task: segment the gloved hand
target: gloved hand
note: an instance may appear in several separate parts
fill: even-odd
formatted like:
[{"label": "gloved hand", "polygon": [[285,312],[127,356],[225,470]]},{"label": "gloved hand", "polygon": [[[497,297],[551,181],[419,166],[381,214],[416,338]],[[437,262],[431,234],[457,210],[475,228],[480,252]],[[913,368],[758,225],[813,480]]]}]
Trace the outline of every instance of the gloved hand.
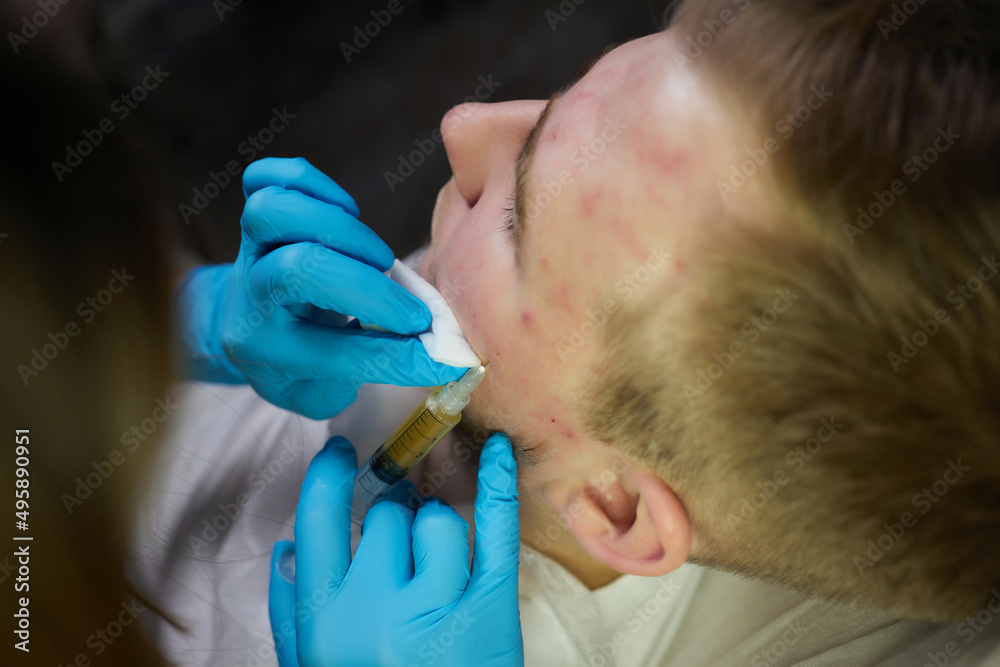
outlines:
[{"label": "gloved hand", "polygon": [[[481,454],[475,510],[474,554],[470,577],[467,523],[443,501],[429,496],[415,511],[407,498],[418,498],[411,484],[402,481],[385,500],[374,505],[365,518],[361,540],[352,562],[350,550],[350,514],[356,456],[350,443],[341,437],[332,438],[310,464],[303,484],[294,528],[295,542],[277,542],[272,555],[269,610],[279,662],[282,667],[310,667],[351,666],[406,667],[419,664],[510,667],[524,664],[518,604],[519,533],[516,468],[507,437],[496,433],[487,441]],[[283,577],[283,563],[294,553],[294,584]]]},{"label": "gloved hand", "polygon": [[[357,219],[359,209],[349,194],[304,159],[265,158],[247,166],[242,178],[247,199],[241,221],[242,241],[235,264],[203,267],[190,272],[176,294],[177,321],[186,362],[183,376],[197,381],[247,383],[271,403],[315,419],[332,417],[352,402],[362,383],[382,383],[406,386],[435,386],[459,379],[466,369],[447,366],[431,360],[417,338],[407,337],[427,330],[432,318],[425,305],[382,273],[394,263],[393,253],[381,239]],[[347,314],[401,335],[361,331],[358,327],[343,327]]]}]

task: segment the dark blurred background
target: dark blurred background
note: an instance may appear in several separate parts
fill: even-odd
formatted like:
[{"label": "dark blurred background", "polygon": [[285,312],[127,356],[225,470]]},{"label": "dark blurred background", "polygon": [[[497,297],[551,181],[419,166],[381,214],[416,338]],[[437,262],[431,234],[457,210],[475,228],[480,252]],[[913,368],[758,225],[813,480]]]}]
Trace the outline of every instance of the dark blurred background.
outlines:
[{"label": "dark blurred background", "polygon": [[[144,123],[157,145],[178,231],[186,247],[202,260],[220,262],[235,259],[243,199],[238,175],[185,224],[178,206],[194,204],[194,187],[204,192],[210,171],[222,172],[231,159],[244,168],[252,149],[245,139],[268,127],[276,109],[295,116],[256,156],[303,156],[336,180],[360,204],[361,216],[401,257],[428,240],[430,215],[436,194],[451,173],[440,143],[404,180],[389,187],[385,172],[399,173],[401,157],[429,144],[444,112],[472,95],[488,93],[483,80],[496,85],[485,102],[548,97],[608,44],[626,41],[658,30],[667,0],[515,0],[396,0],[392,15],[389,0],[279,2],[275,0],[71,0],[62,6],[55,0],[43,0],[54,13],[12,57],[46,58],[95,81],[112,100],[141,82],[149,67],[169,73],[123,121],[110,112],[115,124]],[[42,10],[38,0],[4,0],[4,33],[26,34],[24,21]],[[100,118],[80,118],[80,128],[95,127]],[[79,141],[80,134],[65,137],[65,144]],[[352,49],[348,63],[342,42]],[[114,196],[114,184],[108,184],[108,196]],[[377,24],[373,10],[386,25]]]}]

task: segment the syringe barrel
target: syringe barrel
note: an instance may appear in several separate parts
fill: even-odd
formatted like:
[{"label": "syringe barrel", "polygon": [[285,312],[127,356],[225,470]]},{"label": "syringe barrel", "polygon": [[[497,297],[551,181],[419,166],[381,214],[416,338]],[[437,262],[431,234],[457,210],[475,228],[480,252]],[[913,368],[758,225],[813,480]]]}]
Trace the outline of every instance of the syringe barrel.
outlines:
[{"label": "syringe barrel", "polygon": [[352,522],[359,525],[363,522],[363,518],[375,501],[389,492],[394,484],[381,479],[375,474],[371,465],[372,459],[369,459],[359,470],[356,476],[351,508]]},{"label": "syringe barrel", "polygon": [[351,518],[358,524],[372,505],[408,474],[411,469],[461,420],[461,413],[453,415],[441,411],[435,394],[431,394],[420,404],[400,426],[361,467],[356,476]]}]

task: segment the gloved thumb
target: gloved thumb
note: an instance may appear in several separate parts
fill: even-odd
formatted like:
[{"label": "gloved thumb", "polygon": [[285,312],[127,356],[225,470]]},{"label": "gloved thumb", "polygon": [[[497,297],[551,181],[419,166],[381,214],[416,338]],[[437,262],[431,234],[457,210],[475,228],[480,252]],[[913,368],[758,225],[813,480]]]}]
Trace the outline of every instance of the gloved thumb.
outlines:
[{"label": "gloved thumb", "polygon": [[475,530],[474,553],[470,588],[474,587],[481,581],[498,582],[517,572],[520,541],[519,534],[517,472],[510,441],[504,433],[494,433],[486,442],[480,458],[477,493],[475,504]]},{"label": "gloved thumb", "polygon": [[272,552],[271,571],[269,590],[269,615],[278,661],[280,667],[299,667],[296,655],[295,611],[296,604],[294,583],[290,582],[287,564],[294,556],[294,542],[283,541],[275,544]]}]

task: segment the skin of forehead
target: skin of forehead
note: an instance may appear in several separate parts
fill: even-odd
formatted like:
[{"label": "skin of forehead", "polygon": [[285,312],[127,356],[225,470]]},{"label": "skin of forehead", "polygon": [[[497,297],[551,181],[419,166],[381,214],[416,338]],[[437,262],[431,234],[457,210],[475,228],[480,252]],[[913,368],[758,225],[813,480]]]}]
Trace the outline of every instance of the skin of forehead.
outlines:
[{"label": "skin of forehead", "polygon": [[[705,174],[705,146],[697,142],[701,134],[688,128],[671,128],[680,107],[707,128],[713,123],[694,81],[689,74],[670,70],[669,39],[660,33],[622,46],[608,56],[556,103],[538,141],[529,179],[528,199],[540,205],[549,202],[545,194],[560,186],[561,192],[525,225],[525,278],[533,296],[553,307],[582,311],[587,307],[577,302],[581,294],[595,296],[608,291],[629,267],[634,268],[649,259],[650,247],[663,241],[663,229],[677,219],[695,217],[696,211],[722,208],[710,197],[712,179]],[[543,270],[554,262],[564,266],[561,273]],[[565,285],[567,276],[573,279],[572,285]]]}]

